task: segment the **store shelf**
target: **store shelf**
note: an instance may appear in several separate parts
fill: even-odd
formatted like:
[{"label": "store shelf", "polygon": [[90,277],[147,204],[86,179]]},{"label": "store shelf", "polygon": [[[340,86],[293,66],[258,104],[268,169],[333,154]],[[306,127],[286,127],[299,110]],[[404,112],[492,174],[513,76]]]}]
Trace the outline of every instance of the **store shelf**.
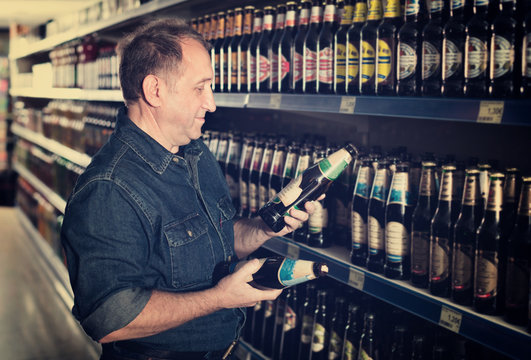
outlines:
[{"label": "store shelf", "polygon": [[265,248],[281,255],[309,260],[326,262],[330,268],[329,276],[333,278],[423,318],[516,359],[528,359],[531,352],[531,334],[526,333],[524,328],[511,325],[505,322],[499,317],[482,315],[475,312],[471,308],[457,305],[446,299],[436,297],[431,295],[427,290],[415,288],[405,281],[395,281],[350,264],[347,250],[340,247],[334,247],[326,249],[315,249],[295,242],[285,238],[274,238],[265,243]]},{"label": "store shelf", "polygon": [[249,344],[242,340],[240,340],[234,352],[234,356],[238,359],[243,360],[269,360],[270,358],[264,355]]},{"label": "store shelf", "polygon": [[74,88],[14,88],[10,90],[10,95],[14,97],[24,97],[35,98],[52,99],[73,100],[96,101],[123,102],[123,98],[121,90],[89,90]]},{"label": "store shelf", "polygon": [[83,167],[87,167],[91,161],[91,157],[87,155],[74,150],[54,140],[46,138],[43,135],[27,129],[15,123],[13,123],[11,127],[12,132],[18,136],[47,150],[69,160],[74,163]]},{"label": "store shelf", "polygon": [[51,50],[55,47],[68,41],[114,27],[141,17],[146,16],[153,15],[153,13],[187,1],[188,0],[153,0],[135,9],[133,9],[121,14],[113,14],[110,18],[98,21],[93,23],[80,26],[55,35],[50,36],[42,40],[31,43],[24,47],[20,46],[10,48],[9,55],[10,59],[14,60],[47,51]]}]

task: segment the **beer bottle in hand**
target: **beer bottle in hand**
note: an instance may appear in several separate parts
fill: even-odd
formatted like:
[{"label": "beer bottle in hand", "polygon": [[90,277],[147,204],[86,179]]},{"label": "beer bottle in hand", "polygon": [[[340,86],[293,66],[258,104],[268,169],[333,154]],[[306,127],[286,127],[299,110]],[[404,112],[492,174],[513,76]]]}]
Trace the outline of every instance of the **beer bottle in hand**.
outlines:
[{"label": "beer bottle in hand", "polygon": [[288,213],[291,208],[303,208],[305,202],[315,200],[328,189],[331,184],[341,173],[351,161],[353,157],[357,155],[357,150],[353,145],[349,144],[348,145],[305,170],[301,175],[294,179],[273,199],[268,202],[264,207],[259,210],[259,214],[265,222],[273,231],[278,232],[284,228],[285,224],[283,217]]}]

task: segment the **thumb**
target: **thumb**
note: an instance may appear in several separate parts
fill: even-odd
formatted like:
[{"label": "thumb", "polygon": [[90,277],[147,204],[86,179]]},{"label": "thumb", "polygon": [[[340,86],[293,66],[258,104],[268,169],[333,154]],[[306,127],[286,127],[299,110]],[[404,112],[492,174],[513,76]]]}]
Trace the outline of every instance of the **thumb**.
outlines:
[{"label": "thumb", "polygon": [[245,277],[247,282],[249,282],[253,280],[253,279],[252,275],[258,271],[261,267],[262,266],[265,259],[255,259],[257,258],[246,261],[245,261],[240,264],[236,267],[236,272],[241,274]]}]

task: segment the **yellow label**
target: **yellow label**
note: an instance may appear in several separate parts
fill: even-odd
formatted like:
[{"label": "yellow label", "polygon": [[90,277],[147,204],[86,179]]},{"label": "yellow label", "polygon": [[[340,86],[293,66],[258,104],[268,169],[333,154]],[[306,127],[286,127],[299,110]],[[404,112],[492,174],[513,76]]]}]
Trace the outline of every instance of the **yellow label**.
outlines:
[{"label": "yellow label", "polygon": [[352,5],[345,5],[343,14],[340,25],[346,25],[351,24],[353,18],[354,8]]},{"label": "yellow label", "polygon": [[382,5],[381,0],[369,0],[368,9],[367,20],[380,20],[382,17]]},{"label": "yellow label", "polygon": [[400,15],[400,2],[397,0],[387,0],[385,9],[384,13],[384,17],[387,18],[399,17]]},{"label": "yellow label", "polygon": [[362,83],[366,83],[373,78],[375,70],[375,49],[370,43],[366,41],[362,41],[361,50],[361,73]]},{"label": "yellow label", "polygon": [[353,21],[355,23],[362,23],[366,21],[367,15],[367,4],[364,2],[357,2],[355,6]]},{"label": "yellow label", "polygon": [[344,83],[346,78],[346,63],[347,59],[346,54],[346,48],[345,44],[337,44],[336,49],[336,76],[335,74],[336,79],[336,83]]},{"label": "yellow label", "polygon": [[382,40],[378,40],[377,48],[378,48],[377,76],[377,82],[380,83],[386,80],[389,76],[391,72],[392,67],[391,66],[392,56],[392,52],[387,42]]}]

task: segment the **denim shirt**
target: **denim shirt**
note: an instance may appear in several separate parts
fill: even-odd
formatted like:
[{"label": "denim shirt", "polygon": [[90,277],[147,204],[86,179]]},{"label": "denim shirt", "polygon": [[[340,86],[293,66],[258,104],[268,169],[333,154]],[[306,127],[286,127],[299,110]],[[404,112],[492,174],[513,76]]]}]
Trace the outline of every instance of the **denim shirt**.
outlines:
[{"label": "denim shirt", "polygon": [[[226,182],[215,158],[202,141],[196,140],[183,147],[182,157],[168,151],[133,123],[122,108],[118,116],[116,128],[109,141],[94,157],[84,173],[80,176],[67,204],[61,235],[72,287],[75,295],[73,313],[87,333],[96,340],[130,323],[142,310],[150,298],[153,289],[177,293],[203,290],[211,287],[214,265],[235,256],[233,226],[234,209]],[[135,341],[154,348],[178,351],[207,351],[223,349],[238,337],[245,316],[242,309],[226,309],[190,321],[178,327]]]}]

